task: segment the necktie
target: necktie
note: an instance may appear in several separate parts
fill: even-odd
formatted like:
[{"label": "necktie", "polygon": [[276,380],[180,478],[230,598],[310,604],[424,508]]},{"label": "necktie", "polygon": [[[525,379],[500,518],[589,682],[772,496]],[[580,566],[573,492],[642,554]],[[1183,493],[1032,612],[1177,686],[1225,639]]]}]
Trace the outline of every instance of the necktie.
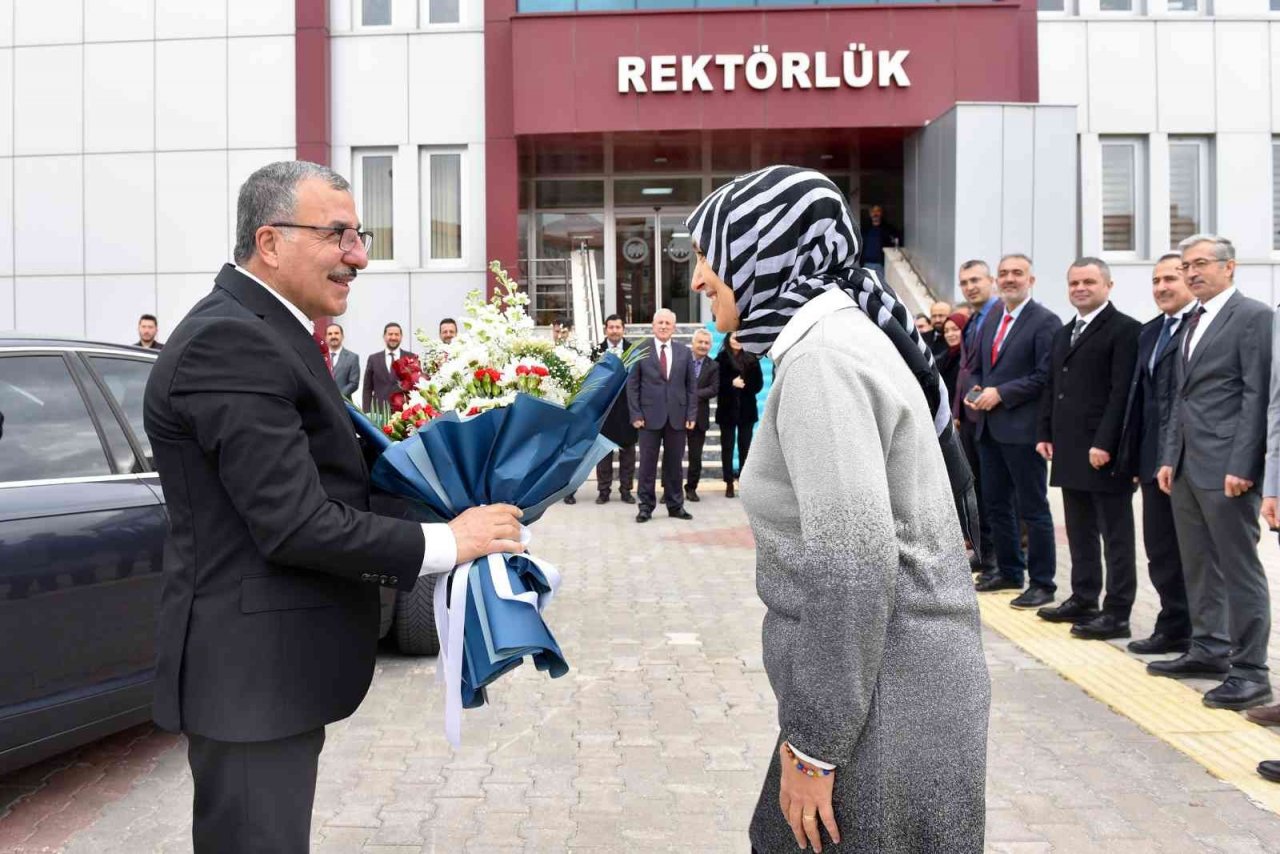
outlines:
[{"label": "necktie", "polygon": [[1086,326],[1086,322],[1081,318],[1077,318],[1071,337],[1070,346],[1074,347]]},{"label": "necktie", "polygon": [[324,352],[326,365],[332,377],[335,375],[335,368],[333,354],[327,347]]},{"label": "necktie", "polygon": [[659,360],[660,370],[664,380],[668,379],[668,371],[667,348],[667,344],[662,344],[660,347],[660,358]]},{"label": "necktie", "polygon": [[695,375],[695,380],[700,379],[700,371],[704,360],[699,359],[694,361]]},{"label": "necktie", "polygon": [[388,373],[391,373],[391,367],[394,362],[396,358],[394,351],[387,351],[387,367]]},{"label": "necktie", "polygon": [[997,363],[999,352],[1007,331],[1013,320],[1012,314],[1006,313],[1002,320],[1001,325],[993,342],[991,353],[991,362],[993,366]]},{"label": "necktie", "polygon": [[1160,358],[1171,339],[1173,335],[1173,330],[1180,318],[1177,316],[1167,316],[1165,320],[1160,334],[1148,365],[1149,373],[1154,373],[1155,365]]},{"label": "necktie", "polygon": [[1184,363],[1190,360],[1192,340],[1201,316],[1205,311],[1204,306],[1198,306],[1192,312],[1187,322],[1184,334],[1184,344],[1183,353]]}]

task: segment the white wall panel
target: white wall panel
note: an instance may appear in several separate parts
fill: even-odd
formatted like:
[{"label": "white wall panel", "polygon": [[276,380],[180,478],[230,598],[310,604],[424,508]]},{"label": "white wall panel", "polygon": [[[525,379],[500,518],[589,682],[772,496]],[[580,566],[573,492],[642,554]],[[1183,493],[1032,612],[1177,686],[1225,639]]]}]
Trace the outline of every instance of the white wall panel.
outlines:
[{"label": "white wall panel", "polygon": [[329,25],[332,33],[343,33],[348,32],[352,29],[353,15],[353,0],[331,0],[328,5],[329,9]]},{"label": "white wall panel", "polygon": [[[371,353],[382,348],[382,329],[387,322],[401,323],[407,335],[412,335],[412,319],[410,300],[409,273],[365,272],[358,276],[353,286],[346,314],[338,319],[345,329],[347,345],[361,356],[362,362]],[[414,352],[421,351],[415,340],[409,347]]]},{"label": "white wall panel", "polygon": [[239,191],[242,184],[256,170],[270,163],[295,159],[295,149],[291,147],[278,149],[263,149],[233,150],[228,152],[228,196],[227,211],[228,215],[226,260],[231,260],[236,236],[236,210]]},{"label": "white wall panel", "polygon": [[1000,198],[1001,224],[1001,242],[1006,251],[1020,251],[1031,254],[1036,224],[1032,215],[1034,195],[1036,191],[1034,178],[1035,164],[1035,108],[1006,106],[1002,108],[1002,127],[1003,149],[1001,154],[1003,191]]},{"label": "white wall panel", "polygon": [[1280,132],[1280,23],[1271,23],[1270,28],[1270,60],[1271,128],[1273,132]]},{"label": "white wall panel", "polygon": [[14,260],[13,251],[14,224],[13,173],[13,159],[0,159],[0,276],[9,277],[13,275]]},{"label": "white wall panel", "polygon": [[14,146],[16,154],[60,154],[80,151],[82,142],[82,96],[83,52],[80,46],[70,47],[43,47],[14,49],[14,79],[21,84],[14,86]]},{"label": "white wall panel", "polygon": [[227,152],[157,153],[156,211],[157,270],[162,273],[188,273],[217,270],[231,255],[231,247],[227,245],[228,231]]},{"label": "white wall panel", "polygon": [[[408,39],[404,36],[334,38],[331,43],[332,73],[332,125],[334,145],[363,146],[396,145],[408,141],[407,48]],[[439,86],[453,85],[457,82],[451,78],[446,85],[442,79]]]},{"label": "white wall panel", "polygon": [[[138,318],[145,313],[158,314],[156,303],[156,280],[154,275],[114,276],[85,276],[85,337],[92,340],[126,344],[133,344],[137,339]],[[172,330],[172,325],[166,330],[162,325],[159,338],[162,342]]]},{"label": "white wall panel", "polygon": [[14,228],[15,275],[78,274],[83,273],[83,181],[82,158],[78,156],[18,158],[14,159]]},{"label": "white wall panel", "polygon": [[83,337],[85,321],[84,312],[84,281],[82,276],[52,277],[18,278],[14,279],[15,327],[19,332],[75,337]]},{"label": "white wall panel", "polygon": [[227,0],[161,0],[155,0],[156,39],[216,37],[227,35]]},{"label": "white wall panel", "polygon": [[1156,125],[1156,105],[1155,64],[1151,59],[1155,51],[1154,23],[1142,21],[1090,22],[1088,31],[1089,129],[1096,133],[1143,133],[1153,131]]},{"label": "white wall panel", "polygon": [[484,138],[484,51],[482,34],[420,34],[409,37],[409,134],[414,141],[428,141],[432,144],[460,144]]},{"label": "white wall panel", "polygon": [[84,4],[85,22],[85,42],[140,40],[154,39],[156,26],[154,0],[113,0],[106,2],[99,0],[88,0]]},{"label": "white wall panel", "polygon": [[[1072,132],[1078,123],[1071,109],[1040,107],[1035,109],[1035,137],[1030,156],[1023,156],[1034,161],[1033,187],[1034,192],[1029,202],[1034,230],[1030,251],[1038,270],[1051,278],[1054,270],[1064,275],[1067,266],[1078,254],[1077,238],[1079,234],[1077,193],[1078,149],[1076,135]],[[1063,316],[1067,315],[1065,287],[1054,298],[1041,300],[1049,307]]]},{"label": "white wall panel", "polygon": [[13,43],[13,14],[0,14],[0,47],[10,47]]},{"label": "white wall panel", "polygon": [[1216,177],[1216,231],[1233,241],[1237,249],[1237,256],[1243,260],[1271,256],[1271,221],[1272,187],[1270,180],[1259,180],[1270,161],[1271,137],[1269,133],[1219,133],[1216,138],[1214,173]]},{"label": "white wall panel", "polygon": [[12,0],[12,5],[8,3],[0,4],[0,14],[7,13],[11,7],[14,18],[14,44],[19,45],[46,45],[80,43],[83,39],[83,11],[84,0]]},{"label": "white wall panel", "polygon": [[0,278],[0,330],[13,330],[15,325],[14,314],[14,282],[12,278]]},{"label": "white wall panel", "polygon": [[1160,21],[1156,27],[1156,47],[1159,129],[1167,133],[1203,133],[1212,131],[1215,121],[1214,54],[1208,48],[1213,39],[1214,23],[1208,20],[1192,21]]},{"label": "white wall panel", "polygon": [[1235,272],[1234,281],[1244,295],[1261,301],[1270,306],[1274,306],[1272,283],[1271,266],[1262,264],[1238,264]]},{"label": "white wall panel", "polygon": [[1151,271],[1154,265],[1145,261],[1140,263],[1120,262],[1110,264],[1114,283],[1111,300],[1118,310],[1144,323],[1155,316],[1159,312],[1151,296]]},{"label": "white wall panel", "polygon": [[[1001,200],[1005,191],[1003,170],[1004,156],[1003,109],[998,105],[967,105],[956,109],[956,148],[951,155],[955,160],[954,170],[955,198],[964,206],[965,212],[942,210],[943,230],[954,230],[954,253],[970,257],[987,258],[993,264],[1005,248],[1001,227],[1003,223]],[[953,263],[945,263],[945,269],[941,271],[942,281],[954,287],[958,271]],[[928,195],[935,191],[927,180],[920,190]]]},{"label": "white wall panel", "polygon": [[294,0],[228,0],[228,31],[230,36],[245,35],[293,35],[295,29]]},{"label": "white wall panel", "polygon": [[155,42],[127,42],[119,43],[86,45],[84,49],[85,73],[85,110],[84,149],[89,152],[144,151],[154,148],[156,95],[155,82]]},{"label": "white wall panel", "polygon": [[0,110],[0,157],[12,156],[13,151],[13,67],[15,50],[9,49],[0,49],[0,105],[4,105]]},{"label": "white wall panel", "polygon": [[155,312],[159,322],[159,336],[162,341],[167,339],[173,330],[194,304],[211,292],[218,267],[204,272],[180,275],[157,275],[156,280],[157,303]]},{"label": "white wall panel", "polygon": [[433,335],[437,332],[440,320],[446,317],[459,318],[463,311],[463,303],[467,293],[472,290],[484,290],[487,284],[487,273],[479,271],[457,273],[413,273],[411,279],[412,311],[412,322],[414,330],[422,329]]},{"label": "white wall panel", "polygon": [[131,154],[87,155],[84,160],[85,221],[88,225],[85,234],[85,270],[87,274],[154,272],[156,259],[155,155],[151,153]]},{"label": "white wall panel", "polygon": [[158,151],[226,149],[228,136],[227,121],[227,45],[224,39],[163,42],[156,44],[156,144]]},{"label": "white wall panel", "polygon": [[1097,134],[1081,134],[1079,140],[1078,154],[1079,160],[1080,202],[1080,250],[1083,255],[1101,256],[1102,250],[1102,173],[1100,141]]},{"label": "white wall panel", "polygon": [[1060,20],[1042,20],[1038,26],[1039,79],[1040,102],[1046,104],[1077,104],[1078,130],[1082,132],[1088,129],[1089,122],[1088,99],[1087,49],[1088,25],[1085,21],[1064,19]]},{"label": "white wall panel", "polygon": [[296,141],[295,64],[294,39],[287,37],[238,38],[228,40],[228,53],[228,141],[231,148],[250,148],[292,146]]},{"label": "white wall panel", "polygon": [[1256,22],[1234,22],[1219,19],[1215,24],[1217,132],[1258,130],[1269,131],[1272,125],[1270,114],[1271,100],[1268,83],[1271,78],[1269,29]]}]

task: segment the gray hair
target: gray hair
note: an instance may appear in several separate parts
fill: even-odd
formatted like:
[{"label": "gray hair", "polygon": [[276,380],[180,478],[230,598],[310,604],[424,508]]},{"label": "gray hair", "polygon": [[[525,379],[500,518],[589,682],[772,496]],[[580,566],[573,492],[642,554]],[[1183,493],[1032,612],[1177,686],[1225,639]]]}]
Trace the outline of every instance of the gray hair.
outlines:
[{"label": "gray hair", "polygon": [[1215,259],[1220,262],[1235,260],[1236,255],[1234,246],[1231,241],[1221,236],[1210,234],[1195,234],[1179,242],[1178,249],[1182,252],[1200,243],[1209,243],[1213,244]]},{"label": "gray hair", "polygon": [[673,322],[676,320],[676,316],[675,312],[667,308],[660,308],[653,314],[653,320],[656,322],[660,317],[669,316]]},{"label": "gray hair", "polygon": [[692,337],[696,338],[700,335],[705,335],[709,338],[712,338],[711,332],[704,327],[700,327],[694,331]]},{"label": "gray hair", "polygon": [[1081,256],[1071,263],[1069,269],[1081,268],[1089,266],[1096,266],[1099,270],[1105,280],[1111,281],[1112,277],[1111,271],[1109,265],[1101,259],[1093,256]]},{"label": "gray hair", "polygon": [[1019,259],[1026,262],[1029,272],[1034,269],[1034,262],[1028,255],[1017,252],[1012,253],[1007,253],[1000,258],[999,264],[1001,265],[1006,261],[1012,259]]},{"label": "gray hair", "polygon": [[347,180],[328,167],[306,161],[280,161],[262,167],[249,176],[239,190],[237,208],[236,241],[232,256],[237,264],[244,264],[256,253],[256,233],[261,227],[292,218],[296,205],[296,186],[305,179],[315,178],[325,181],[332,189],[350,192],[350,186]]}]

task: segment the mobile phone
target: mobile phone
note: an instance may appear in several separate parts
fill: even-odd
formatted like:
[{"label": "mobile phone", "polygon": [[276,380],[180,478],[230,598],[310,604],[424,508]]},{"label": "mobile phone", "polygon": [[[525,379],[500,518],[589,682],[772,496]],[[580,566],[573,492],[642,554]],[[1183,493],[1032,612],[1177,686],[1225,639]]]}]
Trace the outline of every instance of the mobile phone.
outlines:
[{"label": "mobile phone", "polygon": [[982,388],[974,388],[965,395],[964,400],[969,403],[975,403],[982,393]]}]

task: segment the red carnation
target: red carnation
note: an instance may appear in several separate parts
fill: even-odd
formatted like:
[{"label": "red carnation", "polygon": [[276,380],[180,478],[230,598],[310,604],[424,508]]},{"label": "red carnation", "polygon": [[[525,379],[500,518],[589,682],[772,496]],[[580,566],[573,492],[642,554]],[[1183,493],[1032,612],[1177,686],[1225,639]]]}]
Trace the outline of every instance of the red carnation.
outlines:
[{"label": "red carnation", "polygon": [[391,424],[385,424],[382,429],[385,434],[389,435],[393,435],[394,429]]},{"label": "red carnation", "polygon": [[532,373],[539,377],[545,377],[549,375],[549,371],[544,366],[538,365],[534,365],[531,369]]},{"label": "red carnation", "polygon": [[515,372],[517,376],[527,376],[530,372],[530,368],[525,365],[520,365],[516,368]]}]

